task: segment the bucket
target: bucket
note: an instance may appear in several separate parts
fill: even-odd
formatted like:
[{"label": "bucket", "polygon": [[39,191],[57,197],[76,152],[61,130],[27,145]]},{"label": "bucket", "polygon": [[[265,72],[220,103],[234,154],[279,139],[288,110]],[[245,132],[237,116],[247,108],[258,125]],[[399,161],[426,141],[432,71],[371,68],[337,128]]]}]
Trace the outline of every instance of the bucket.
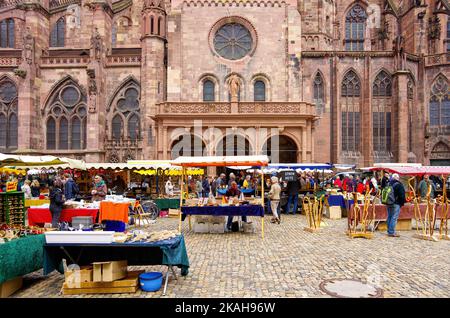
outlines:
[{"label": "bucket", "polygon": [[160,217],[165,218],[169,216],[169,212],[167,211],[160,211],[160,216],[159,214]]},{"label": "bucket", "polygon": [[158,291],[161,287],[162,286],[163,274],[160,272],[147,272],[139,275],[140,287],[143,291],[152,292]]}]

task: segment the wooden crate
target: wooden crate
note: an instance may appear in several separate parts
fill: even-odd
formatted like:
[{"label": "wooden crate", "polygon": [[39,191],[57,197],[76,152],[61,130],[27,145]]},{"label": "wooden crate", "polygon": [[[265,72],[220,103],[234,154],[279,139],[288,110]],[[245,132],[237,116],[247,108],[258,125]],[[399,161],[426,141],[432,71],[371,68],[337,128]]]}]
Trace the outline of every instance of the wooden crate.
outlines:
[{"label": "wooden crate", "polygon": [[[412,230],[412,223],[411,219],[408,219],[404,220],[398,220],[396,228],[397,231],[407,231]],[[387,231],[387,226],[385,221],[379,223],[377,230],[380,231]]]},{"label": "wooden crate", "polygon": [[342,210],[340,206],[331,206],[329,207],[325,207],[325,214],[327,218],[332,219],[341,219],[342,217]]},{"label": "wooden crate", "polygon": [[0,298],[4,298],[8,297],[14,293],[18,290],[22,288],[23,280],[21,276],[20,276],[2,283],[1,285],[0,283]]},{"label": "wooden crate", "polygon": [[134,293],[137,291],[139,284],[139,275],[145,271],[135,271],[133,272],[129,272],[127,277],[123,279],[111,282],[81,282],[78,288],[69,288],[65,282],[63,285],[63,294],[66,295],[91,294],[101,294],[124,293]]},{"label": "wooden crate", "polygon": [[179,218],[180,210],[178,209],[169,209],[168,213],[168,217],[171,218]]}]

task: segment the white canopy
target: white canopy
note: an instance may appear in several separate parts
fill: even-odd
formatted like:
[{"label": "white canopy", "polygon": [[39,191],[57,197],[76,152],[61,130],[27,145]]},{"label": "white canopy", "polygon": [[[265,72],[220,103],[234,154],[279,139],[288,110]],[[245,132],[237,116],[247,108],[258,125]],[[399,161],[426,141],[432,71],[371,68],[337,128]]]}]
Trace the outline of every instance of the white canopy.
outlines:
[{"label": "white canopy", "polygon": [[176,169],[179,167],[174,167],[171,163],[173,162],[169,160],[130,160],[128,161],[127,162],[127,166],[131,169],[135,169],[133,168],[140,169],[164,169],[162,170],[169,169]]},{"label": "white canopy", "polygon": [[399,167],[420,167],[423,165],[420,163],[374,163],[374,165],[373,167],[378,168],[382,168]]},{"label": "white canopy", "polygon": [[211,166],[268,166],[269,158],[264,155],[262,156],[208,156],[186,157],[182,156],[172,161],[172,164],[180,166],[190,167]]},{"label": "white canopy", "polygon": [[8,166],[21,167],[33,167],[33,168],[37,166],[54,167],[59,165],[66,164],[71,168],[76,169],[86,170],[85,162],[78,160],[64,157],[46,156],[38,156],[18,155],[4,154],[0,153],[0,167]]}]

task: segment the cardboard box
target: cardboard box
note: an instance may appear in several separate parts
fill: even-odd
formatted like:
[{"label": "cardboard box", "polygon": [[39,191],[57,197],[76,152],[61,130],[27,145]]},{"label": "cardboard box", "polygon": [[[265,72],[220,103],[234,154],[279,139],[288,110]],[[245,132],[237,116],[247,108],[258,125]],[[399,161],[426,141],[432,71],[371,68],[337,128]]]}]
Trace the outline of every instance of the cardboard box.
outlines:
[{"label": "cardboard box", "polygon": [[225,223],[225,216],[210,216],[209,218],[209,222],[214,224],[215,223],[219,224],[220,223]]},{"label": "cardboard box", "polygon": [[169,209],[168,213],[168,217],[171,218],[179,218],[180,210],[176,209]]},{"label": "cardboard box", "polygon": [[193,226],[194,233],[209,233],[209,223],[205,223],[195,222]]},{"label": "cardboard box", "polygon": [[23,278],[21,277],[17,277],[15,278],[7,281],[1,284],[0,285],[0,298],[4,298],[8,297],[14,293],[18,290],[21,289],[23,282]]},{"label": "cardboard box", "polygon": [[97,262],[93,263],[93,282],[111,282],[116,280],[121,279],[127,276],[127,263],[126,259],[121,261],[101,262]]},{"label": "cardboard box", "polygon": [[325,214],[327,218],[332,219],[341,219],[342,217],[342,210],[340,206],[331,206],[329,207],[325,207]]},{"label": "cardboard box", "polygon": [[194,223],[209,223],[210,221],[210,216],[206,215],[196,215],[194,219]]},{"label": "cardboard box", "polygon": [[65,282],[69,287],[70,288],[80,288],[81,283],[88,282],[92,282],[93,280],[93,270],[92,266],[84,266],[86,267],[82,267],[78,270],[72,270],[68,269],[64,274],[65,274]]}]

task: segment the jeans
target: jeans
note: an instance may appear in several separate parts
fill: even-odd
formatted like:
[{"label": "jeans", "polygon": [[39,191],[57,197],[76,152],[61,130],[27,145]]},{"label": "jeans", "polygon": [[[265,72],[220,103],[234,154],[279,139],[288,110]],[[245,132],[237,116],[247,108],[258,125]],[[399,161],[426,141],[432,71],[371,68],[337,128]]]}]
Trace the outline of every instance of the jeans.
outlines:
[{"label": "jeans", "polygon": [[60,220],[61,211],[60,209],[56,209],[56,210],[51,211],[52,219],[52,228],[58,228],[59,218]]},{"label": "jeans", "polygon": [[395,234],[395,230],[397,222],[400,212],[400,205],[396,204],[387,207],[388,215],[386,223],[387,225],[387,230],[388,234]]},{"label": "jeans", "polygon": [[202,198],[202,192],[197,192],[197,196],[198,198]]},{"label": "jeans", "polygon": [[[233,220],[233,216],[228,216],[227,225],[227,229],[230,230],[231,230]],[[242,216],[242,220],[243,222],[247,222],[247,216],[243,215],[245,216]]]},{"label": "jeans", "polygon": [[298,207],[298,194],[294,194],[296,195],[289,195],[288,200],[286,211],[286,214],[289,214],[290,212],[292,199],[293,201],[294,207],[293,214],[295,215],[297,211]]}]

